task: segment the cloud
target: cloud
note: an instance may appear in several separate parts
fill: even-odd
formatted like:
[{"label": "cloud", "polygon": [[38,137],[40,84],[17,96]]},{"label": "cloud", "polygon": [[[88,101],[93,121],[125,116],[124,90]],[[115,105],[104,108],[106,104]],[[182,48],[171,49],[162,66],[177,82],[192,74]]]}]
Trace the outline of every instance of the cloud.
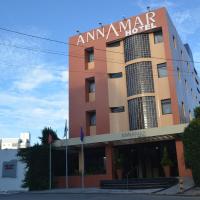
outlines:
[{"label": "cloud", "polygon": [[[0,137],[15,137],[19,136],[20,132],[26,131],[30,131],[34,143],[36,142],[36,138],[41,135],[41,130],[46,126],[51,126],[53,129],[58,131],[58,135],[63,133],[65,123],[65,119],[68,119],[68,95],[67,91],[68,83],[68,73],[66,59],[62,62],[59,56],[59,59],[48,54],[39,53],[15,48],[7,47],[1,44],[3,43],[20,46],[26,46],[43,49],[52,49],[56,50],[54,46],[50,43],[45,43],[44,41],[31,38],[21,37],[17,35],[5,33],[0,35],[0,68],[1,69],[0,78]],[[35,35],[40,35],[42,34],[34,32]],[[29,32],[28,30],[22,32]]]},{"label": "cloud", "polygon": [[14,92],[6,92],[0,93],[0,125],[2,134],[9,134],[15,132],[15,134],[25,131],[30,131],[33,137],[35,143],[35,137],[40,135],[41,130],[46,126],[51,126],[55,130],[65,129],[64,128],[65,119],[68,119],[68,96],[66,91],[60,91],[56,94],[50,94],[47,96],[42,98],[36,97],[32,95],[22,94],[18,94]]},{"label": "cloud", "polygon": [[22,77],[22,79],[23,80],[17,81],[13,84],[17,87],[16,88],[24,90],[31,90],[38,87],[42,84],[50,82],[54,80],[54,76],[53,75],[50,71],[43,69],[41,67],[37,67],[31,71],[24,77]]}]

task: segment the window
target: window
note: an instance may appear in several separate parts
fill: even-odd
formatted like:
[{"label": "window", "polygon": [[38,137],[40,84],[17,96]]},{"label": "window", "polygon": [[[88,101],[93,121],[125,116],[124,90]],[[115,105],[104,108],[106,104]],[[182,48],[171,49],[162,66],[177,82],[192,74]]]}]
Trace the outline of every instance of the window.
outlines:
[{"label": "window", "polygon": [[188,61],[187,64],[188,72],[190,72],[190,65]]},{"label": "window", "polygon": [[181,117],[180,115],[181,120],[180,118],[181,123],[185,123],[186,121],[186,116],[184,103],[183,101],[181,104]]},{"label": "window", "polygon": [[119,106],[121,107],[111,107],[110,109],[112,113],[124,112],[125,108],[124,110],[124,106]]},{"label": "window", "polygon": [[95,82],[94,78],[88,78],[90,79],[86,79],[88,90],[89,93],[91,93],[95,92]]},{"label": "window", "polygon": [[116,42],[107,43],[107,47],[119,47],[120,45],[120,41],[114,41]]},{"label": "window", "polygon": [[93,62],[94,60],[94,48],[89,48],[85,50],[86,56],[87,63],[88,62]]},{"label": "window", "polygon": [[134,63],[126,66],[125,68],[126,72],[127,91],[128,96],[132,96],[133,95],[150,92],[154,92],[153,74],[152,69],[152,63],[149,61],[144,61],[142,62]]},{"label": "window", "polygon": [[85,148],[84,152],[84,156],[85,172],[86,175],[101,174],[105,174],[106,172],[106,159],[105,148],[103,147],[97,147],[93,148]]},{"label": "window", "polygon": [[125,38],[124,43],[125,62],[138,58],[151,57],[150,45],[149,40],[149,35],[147,34],[137,34]]},{"label": "window", "polygon": [[181,49],[181,58],[183,58],[183,51]]},{"label": "window", "polygon": [[118,72],[120,73],[109,73],[109,78],[121,78],[122,76],[122,72]]},{"label": "window", "polygon": [[177,48],[176,39],[174,35],[173,37],[173,42],[174,48]]},{"label": "window", "polygon": [[166,63],[162,63],[157,65],[158,73],[158,77],[160,77],[158,78],[167,77],[167,70]]},{"label": "window", "polygon": [[180,70],[181,69],[177,68],[178,80],[182,79],[181,78]]},{"label": "window", "polygon": [[156,108],[155,97],[153,96],[147,96],[145,97],[141,97],[132,99],[128,101],[129,122],[130,126],[130,130],[135,130],[147,128],[157,127],[157,119]]},{"label": "window", "polygon": [[171,108],[171,99],[163,99],[165,100],[161,100],[162,112],[163,115],[167,114],[171,114],[172,113]]},{"label": "window", "polygon": [[94,111],[90,111],[92,112],[88,112],[89,116],[89,126],[96,126],[96,112]]},{"label": "window", "polygon": [[163,37],[162,30],[160,30],[155,32],[154,33],[154,42],[155,44],[163,42]]},{"label": "window", "polygon": [[186,78],[185,80],[185,85],[186,91],[188,88],[188,84]]},{"label": "window", "polygon": [[195,78],[196,84],[199,85],[199,80],[198,82],[197,78]]}]

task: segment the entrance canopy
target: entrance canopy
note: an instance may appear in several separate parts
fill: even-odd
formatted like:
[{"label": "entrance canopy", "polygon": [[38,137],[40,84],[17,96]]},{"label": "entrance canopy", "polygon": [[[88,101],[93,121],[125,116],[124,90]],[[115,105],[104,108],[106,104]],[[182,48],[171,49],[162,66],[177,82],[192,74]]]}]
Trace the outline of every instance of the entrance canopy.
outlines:
[{"label": "entrance canopy", "polygon": [[[167,127],[154,128],[138,130],[123,132],[119,133],[99,134],[100,135],[86,136],[84,138],[84,144],[88,144],[103,143],[113,142],[111,143],[118,145],[122,144],[150,142],[155,141],[164,140],[168,140],[173,139],[176,134],[183,133],[185,128],[189,124],[178,124],[180,125],[166,126]],[[79,137],[75,138],[69,138],[67,141],[67,145],[70,146],[80,146],[82,142],[81,141]],[[66,146],[66,141],[65,139],[63,140],[59,140],[54,142],[54,147],[62,147]]]}]

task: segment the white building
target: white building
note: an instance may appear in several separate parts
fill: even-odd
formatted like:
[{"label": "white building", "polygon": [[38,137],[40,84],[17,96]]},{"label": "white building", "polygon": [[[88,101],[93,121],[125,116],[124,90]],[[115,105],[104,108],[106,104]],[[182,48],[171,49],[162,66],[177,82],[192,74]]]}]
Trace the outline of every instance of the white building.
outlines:
[{"label": "white building", "polygon": [[0,192],[3,191],[15,191],[28,190],[24,188],[22,188],[22,186],[25,173],[25,164],[21,162],[17,156],[17,149],[3,149],[5,150],[0,150]]},{"label": "white building", "polygon": [[24,132],[22,133],[21,133],[19,138],[4,138],[0,139],[0,149],[11,149],[26,148],[30,146],[30,138],[31,140],[30,133],[28,132]]}]

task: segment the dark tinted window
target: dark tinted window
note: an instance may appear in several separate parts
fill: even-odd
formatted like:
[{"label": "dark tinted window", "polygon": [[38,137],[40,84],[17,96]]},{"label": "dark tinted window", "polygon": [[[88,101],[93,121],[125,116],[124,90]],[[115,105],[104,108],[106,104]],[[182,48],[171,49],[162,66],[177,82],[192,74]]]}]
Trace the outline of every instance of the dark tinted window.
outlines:
[{"label": "dark tinted window", "polygon": [[147,92],[154,92],[153,74],[152,69],[152,65],[150,61],[142,61],[144,62],[140,62],[132,64],[131,64],[125,67],[126,73],[127,88],[127,92],[128,96],[130,96]]},{"label": "dark tinted window", "polygon": [[118,72],[120,73],[109,73],[109,78],[121,78],[122,76],[122,72]]},{"label": "dark tinted window", "polygon": [[89,62],[93,62],[94,60],[94,49],[93,48],[89,48],[85,50],[86,56],[87,61]]},{"label": "dark tinted window", "polygon": [[121,107],[112,107],[110,108],[112,113],[124,112],[124,106],[119,106]]},{"label": "dark tinted window", "polygon": [[154,32],[154,41],[155,45],[157,43],[163,42],[163,37],[162,30],[161,30]]},{"label": "dark tinted window", "polygon": [[129,37],[125,38],[124,43],[125,61],[125,62],[138,58],[147,57],[151,57],[150,48],[149,39],[149,35],[147,34],[136,34],[138,35],[133,35]]},{"label": "dark tinted window", "polygon": [[96,124],[96,112],[89,112],[89,125],[91,126],[95,126]]},{"label": "dark tinted window", "polygon": [[162,114],[171,114],[172,113],[171,108],[171,99],[164,99],[166,100],[161,100],[162,112]]},{"label": "dark tinted window", "polygon": [[167,70],[166,63],[162,63],[157,65],[158,75],[159,78],[166,77],[167,77]]},{"label": "dark tinted window", "polygon": [[155,97],[151,96],[147,96],[145,97],[141,97],[132,99],[128,101],[129,120],[130,126],[130,130],[134,130],[148,128],[157,127],[157,119],[156,108]]},{"label": "dark tinted window", "polygon": [[120,41],[115,41],[117,42],[108,43],[107,46],[108,47],[116,47],[120,46]]}]

